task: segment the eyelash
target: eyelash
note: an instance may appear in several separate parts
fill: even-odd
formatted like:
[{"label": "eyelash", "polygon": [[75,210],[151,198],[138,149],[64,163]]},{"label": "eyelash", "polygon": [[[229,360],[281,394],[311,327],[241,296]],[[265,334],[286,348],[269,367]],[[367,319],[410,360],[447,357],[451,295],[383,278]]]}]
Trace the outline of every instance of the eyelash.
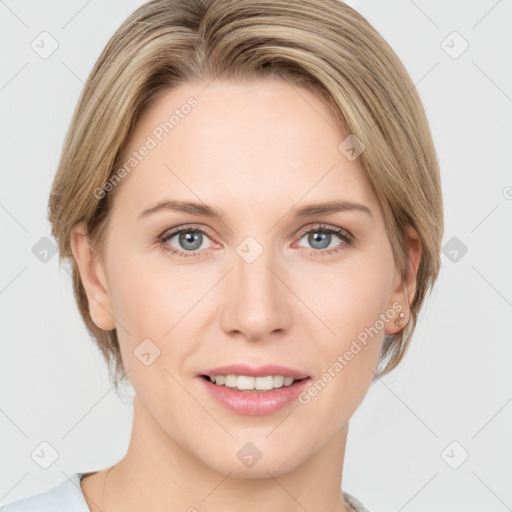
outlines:
[{"label": "eyelash", "polygon": [[[342,251],[345,248],[353,245],[355,240],[354,236],[344,229],[326,225],[319,225],[301,232],[299,236],[299,240],[308,234],[318,232],[335,234],[343,240],[342,247],[338,247],[329,249],[312,249],[310,254],[314,256],[319,255],[325,256]],[[209,234],[206,230],[190,225],[186,225],[171,231],[167,231],[158,237],[158,241],[164,250],[180,257],[195,257],[203,250],[187,251],[180,251],[174,248],[167,243],[173,237],[183,232],[199,232],[211,238]]]}]

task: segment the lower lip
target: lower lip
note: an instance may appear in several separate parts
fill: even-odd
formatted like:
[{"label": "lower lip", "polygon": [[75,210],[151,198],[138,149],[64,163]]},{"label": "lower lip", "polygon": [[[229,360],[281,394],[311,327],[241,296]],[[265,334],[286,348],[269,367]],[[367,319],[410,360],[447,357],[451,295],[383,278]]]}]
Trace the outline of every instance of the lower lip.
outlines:
[{"label": "lower lip", "polygon": [[310,377],[296,382],[289,386],[278,388],[268,391],[264,391],[250,390],[242,391],[222,385],[218,385],[203,377],[199,377],[213,397],[229,409],[240,414],[260,416],[273,413],[289,405],[293,402],[309,383]]}]

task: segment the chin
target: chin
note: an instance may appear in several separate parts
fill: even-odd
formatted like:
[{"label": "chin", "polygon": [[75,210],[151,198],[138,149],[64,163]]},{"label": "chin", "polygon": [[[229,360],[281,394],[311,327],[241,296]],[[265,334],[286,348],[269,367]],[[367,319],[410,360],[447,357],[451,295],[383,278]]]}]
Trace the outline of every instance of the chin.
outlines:
[{"label": "chin", "polygon": [[288,454],[284,454],[280,455],[274,451],[271,456],[265,457],[264,453],[258,460],[250,465],[250,461],[246,464],[240,460],[236,451],[232,457],[227,458],[223,457],[222,461],[217,460],[211,465],[208,460],[203,462],[212,468],[213,470],[231,477],[243,479],[267,479],[273,476],[276,477],[286,474],[294,470],[301,462],[293,458]]}]

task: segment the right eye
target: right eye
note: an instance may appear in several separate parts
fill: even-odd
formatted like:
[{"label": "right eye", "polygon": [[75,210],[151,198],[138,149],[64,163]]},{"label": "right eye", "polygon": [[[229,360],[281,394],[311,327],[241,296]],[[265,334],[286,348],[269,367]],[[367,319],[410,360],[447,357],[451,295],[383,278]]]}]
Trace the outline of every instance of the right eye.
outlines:
[{"label": "right eye", "polygon": [[[204,246],[205,237],[208,237],[207,233],[202,229],[190,226],[184,226],[174,230],[165,232],[159,239],[163,249],[181,257],[186,257],[197,256],[197,253],[203,250],[207,250]],[[169,242],[176,237],[176,243],[178,246],[173,245]]]}]

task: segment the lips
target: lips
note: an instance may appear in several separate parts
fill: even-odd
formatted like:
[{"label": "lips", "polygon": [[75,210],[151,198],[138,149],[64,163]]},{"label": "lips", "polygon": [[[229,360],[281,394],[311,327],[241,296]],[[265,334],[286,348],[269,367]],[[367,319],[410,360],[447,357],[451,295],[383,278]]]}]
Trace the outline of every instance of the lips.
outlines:
[{"label": "lips", "polygon": [[[312,379],[306,378],[296,381],[288,387],[275,388],[269,391],[239,390],[212,383],[209,379],[203,378],[198,378],[200,384],[209,396],[225,408],[233,413],[244,415],[260,416],[274,413],[297,402],[299,396],[306,388]],[[233,367],[228,367],[231,372]],[[301,375],[299,372],[295,375]],[[244,371],[248,371],[246,367]]]},{"label": "lips", "polygon": [[234,365],[229,365],[212,368],[201,371],[197,376],[236,375],[242,375],[256,377],[262,377],[272,375],[280,375],[286,377],[290,377],[297,381],[309,377],[308,374],[296,369],[279,365],[271,364],[255,367],[244,364],[232,364]]}]

